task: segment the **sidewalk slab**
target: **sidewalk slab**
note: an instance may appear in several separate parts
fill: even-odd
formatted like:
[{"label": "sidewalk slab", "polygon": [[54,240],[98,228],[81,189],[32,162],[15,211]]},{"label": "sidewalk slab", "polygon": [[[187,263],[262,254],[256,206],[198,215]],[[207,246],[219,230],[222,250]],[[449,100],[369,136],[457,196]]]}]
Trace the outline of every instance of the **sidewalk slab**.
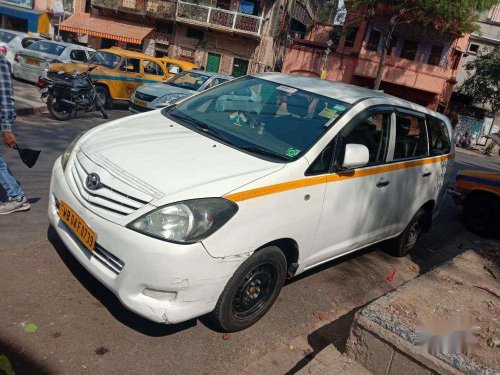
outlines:
[{"label": "sidewalk slab", "polygon": [[[376,300],[357,313],[349,337],[346,347],[347,354],[376,375],[391,375],[395,374],[424,375],[439,374],[450,375],[465,374],[492,375],[500,372],[500,348],[490,344],[500,338],[500,283],[487,269],[492,267],[498,260],[498,255],[493,248],[492,253],[480,255],[472,251],[467,251],[444,265],[422,276],[407,283],[396,290]],[[459,350],[454,350],[449,344],[456,344]],[[500,244],[495,243],[497,252]],[[436,346],[429,345],[433,343],[440,344]]]}]

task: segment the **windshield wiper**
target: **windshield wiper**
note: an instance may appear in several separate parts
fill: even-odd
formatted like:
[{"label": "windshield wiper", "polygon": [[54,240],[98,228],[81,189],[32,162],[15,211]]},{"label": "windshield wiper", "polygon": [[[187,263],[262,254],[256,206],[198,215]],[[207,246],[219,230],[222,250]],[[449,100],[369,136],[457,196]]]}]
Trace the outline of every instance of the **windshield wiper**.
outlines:
[{"label": "windshield wiper", "polygon": [[224,140],[224,138],[220,132],[209,125],[201,121],[191,117],[185,116],[180,115],[175,113],[170,113],[171,116],[195,125],[197,129],[203,132],[211,135],[214,136],[219,139]]},{"label": "windshield wiper", "polygon": [[276,152],[274,152],[258,146],[238,146],[239,149],[253,153],[261,155],[270,156],[277,159],[284,161],[290,161],[290,159]]}]

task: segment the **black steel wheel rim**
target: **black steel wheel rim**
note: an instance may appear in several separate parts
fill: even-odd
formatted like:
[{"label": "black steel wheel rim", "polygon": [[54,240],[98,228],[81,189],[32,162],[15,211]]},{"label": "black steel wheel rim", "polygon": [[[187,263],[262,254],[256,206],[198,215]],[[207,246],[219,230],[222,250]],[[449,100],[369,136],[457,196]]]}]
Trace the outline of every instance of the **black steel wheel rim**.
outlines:
[{"label": "black steel wheel rim", "polygon": [[233,301],[233,312],[236,317],[241,318],[249,318],[260,310],[271,297],[276,287],[277,281],[277,270],[275,266],[269,263],[265,263],[256,267],[245,276],[239,286]]},{"label": "black steel wheel rim", "polygon": [[405,248],[407,251],[413,248],[415,245],[421,232],[422,226],[420,220],[416,220],[413,224],[409,229],[409,231]]}]

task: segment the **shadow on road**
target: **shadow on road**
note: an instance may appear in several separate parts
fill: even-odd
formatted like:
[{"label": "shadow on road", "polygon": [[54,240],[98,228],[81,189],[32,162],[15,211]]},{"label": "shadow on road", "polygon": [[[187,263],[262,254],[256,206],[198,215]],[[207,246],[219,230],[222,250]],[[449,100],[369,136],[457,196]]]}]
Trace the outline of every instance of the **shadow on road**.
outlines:
[{"label": "shadow on road", "polygon": [[[8,370],[13,370],[12,374],[20,375],[25,374],[37,374],[41,375],[55,373],[46,364],[42,364],[40,360],[35,359],[31,354],[19,347],[18,347],[9,340],[4,340],[0,334],[0,374],[9,374]],[[12,369],[8,369],[10,365]]]},{"label": "shadow on road", "polygon": [[173,325],[159,324],[146,319],[132,312],[124,307],[116,296],[96,279],[74,258],[62,242],[53,228],[49,227],[47,233],[48,239],[63,262],[81,284],[91,293],[93,297],[100,301],[105,308],[119,321],[123,324],[145,335],[153,337],[161,337],[171,335],[189,328],[194,327],[197,323],[196,318],[183,323]]}]

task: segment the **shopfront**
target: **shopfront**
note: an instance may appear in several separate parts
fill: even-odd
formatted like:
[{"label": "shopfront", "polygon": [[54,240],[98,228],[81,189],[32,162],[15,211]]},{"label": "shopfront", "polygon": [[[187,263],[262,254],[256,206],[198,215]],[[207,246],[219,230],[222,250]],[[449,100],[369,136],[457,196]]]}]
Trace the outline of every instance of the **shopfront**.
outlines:
[{"label": "shopfront", "polygon": [[24,32],[43,33],[48,33],[50,20],[48,14],[33,9],[34,0],[0,0],[1,28],[15,30]]}]

